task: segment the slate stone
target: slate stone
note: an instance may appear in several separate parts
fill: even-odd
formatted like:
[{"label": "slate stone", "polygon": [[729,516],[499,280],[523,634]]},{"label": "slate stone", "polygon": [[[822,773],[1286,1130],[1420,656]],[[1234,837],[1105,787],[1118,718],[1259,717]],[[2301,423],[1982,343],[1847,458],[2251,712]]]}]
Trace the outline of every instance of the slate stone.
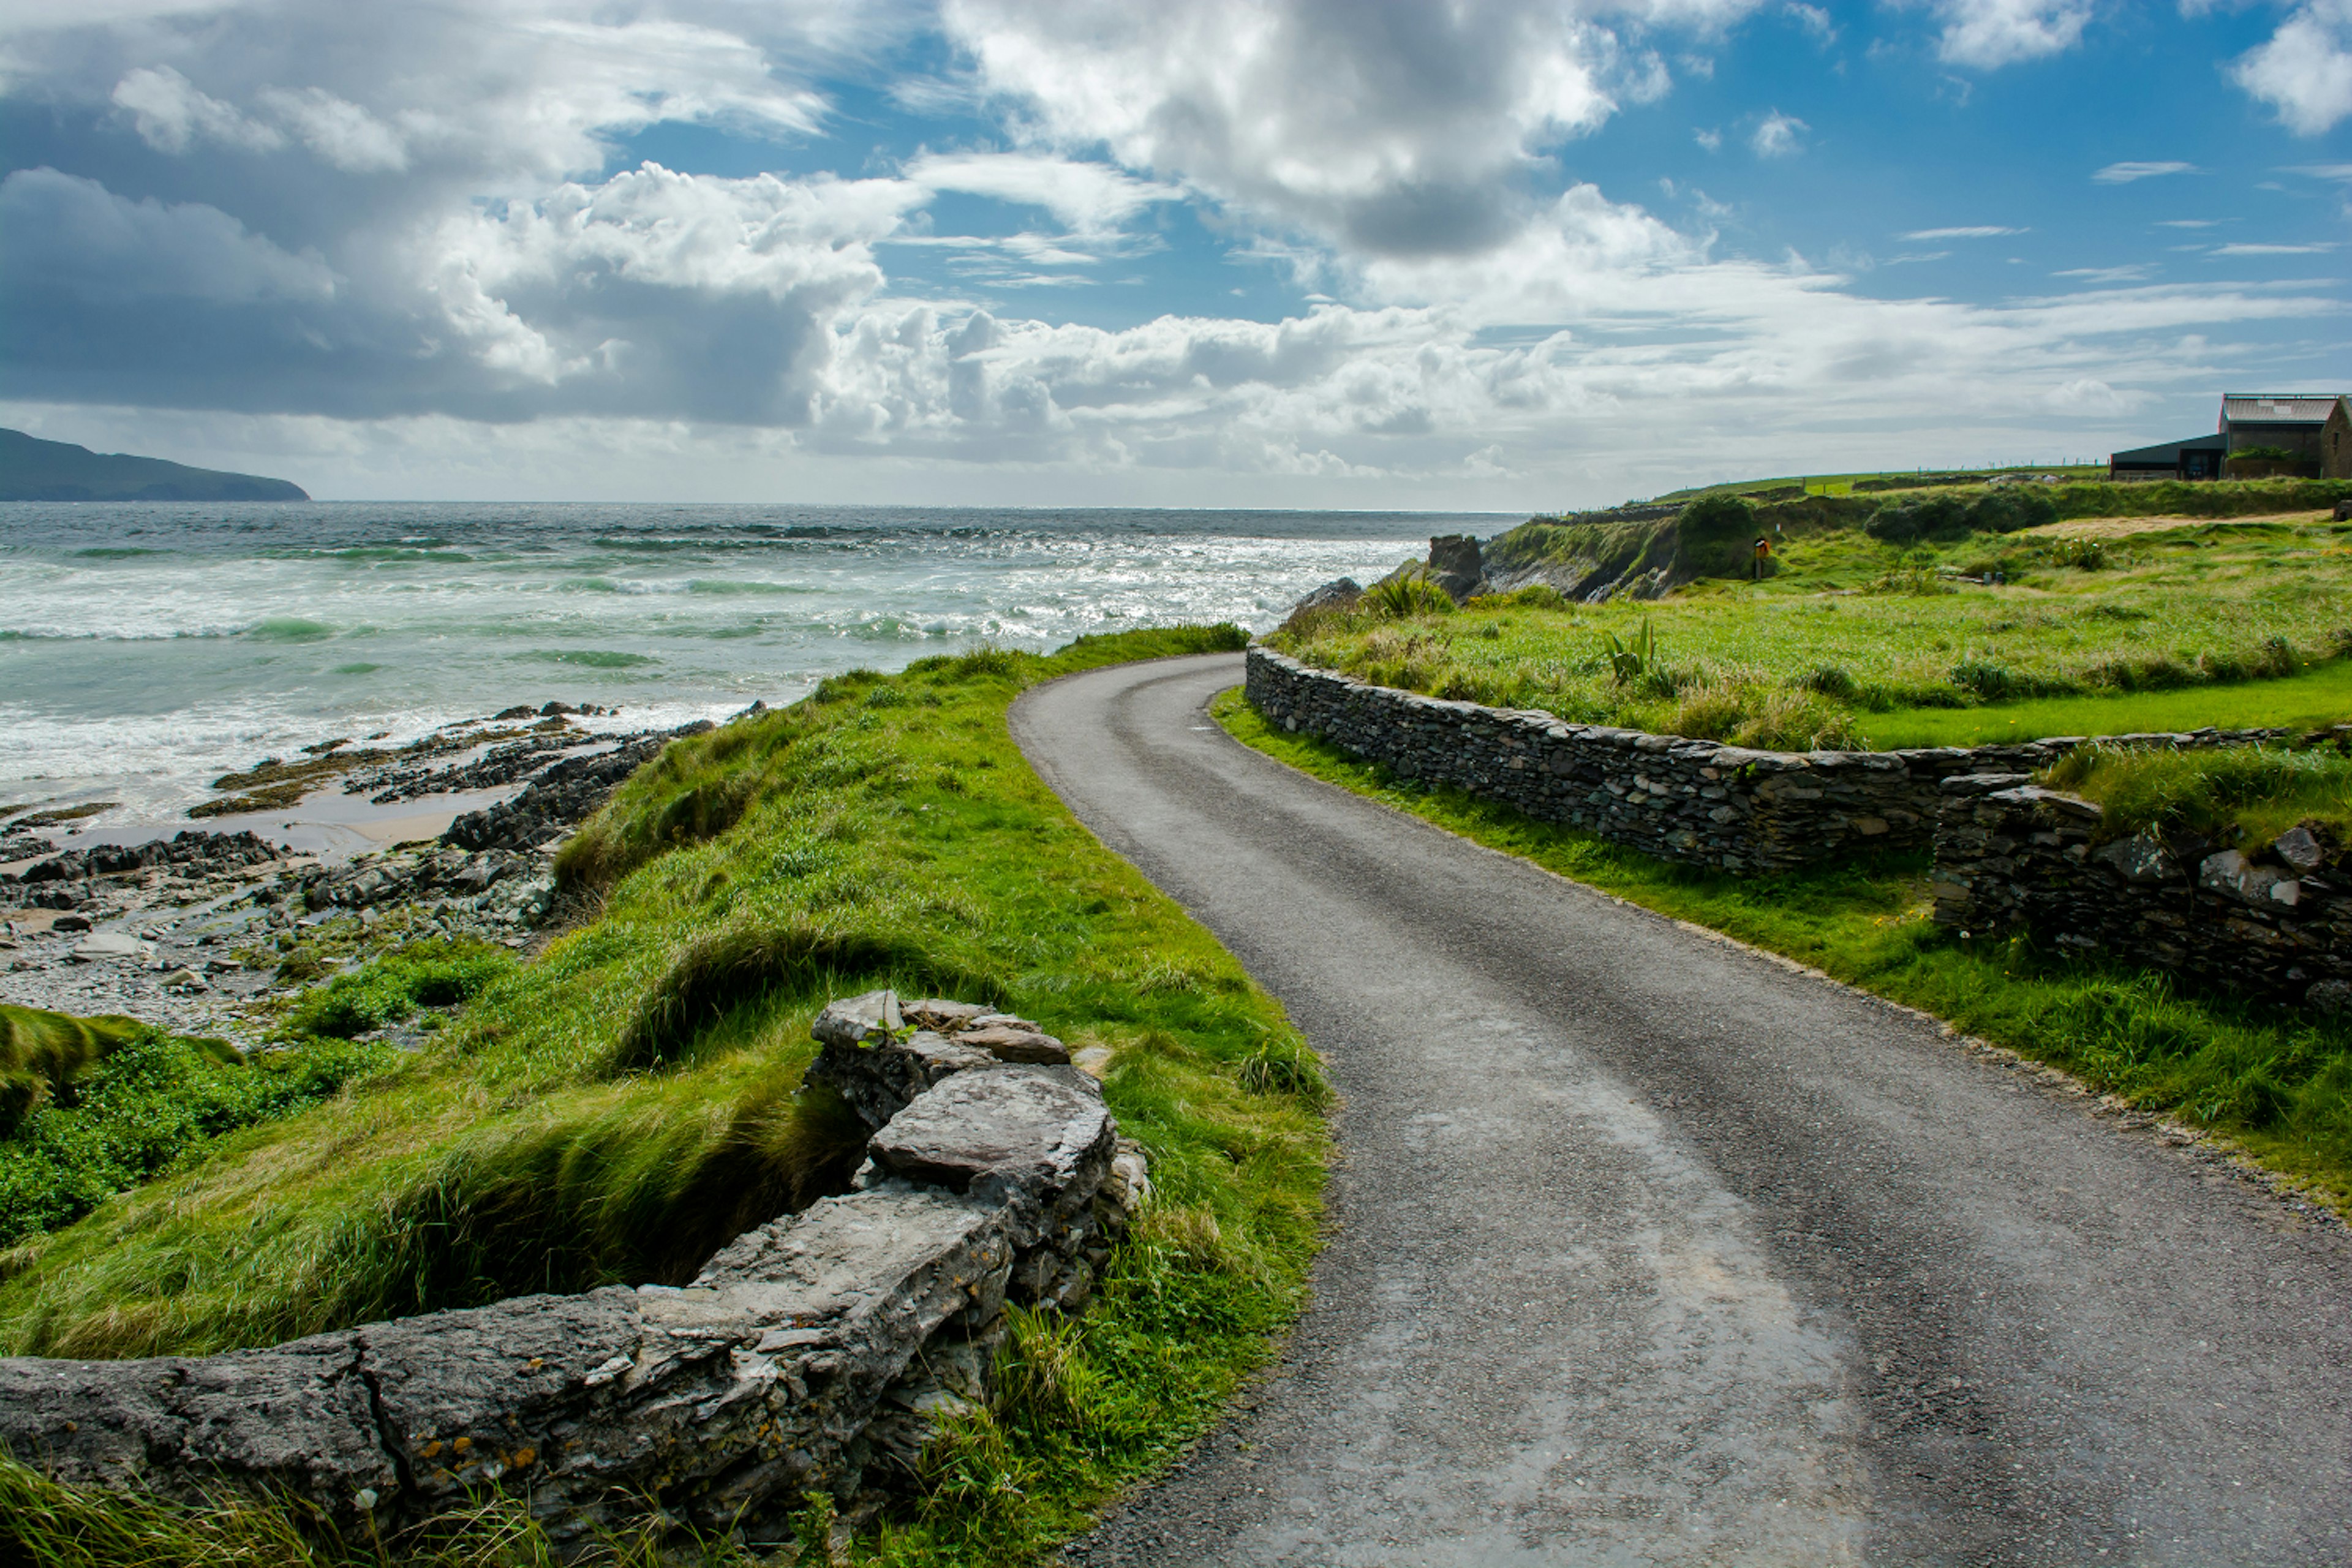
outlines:
[{"label": "slate stone", "polygon": [[899,1008],[904,1021],[920,1029],[950,1035],[972,1025],[973,1021],[991,1012],[987,1005],[935,998],[902,1002]]},{"label": "slate stone", "polygon": [[849,999],[831,1001],[812,1024],[812,1034],[821,1044],[852,1046],[889,1038],[905,1026],[895,991],[877,990]]},{"label": "slate stone", "polygon": [[1095,1081],[1072,1067],[1007,1065],[960,1072],[918,1097],[869,1142],[869,1157],[885,1173],[1006,1204],[1015,1243],[1024,1247],[1055,1238],[1102,1184],[1115,1152],[1116,1128]]},{"label": "slate stone", "polygon": [[955,1046],[982,1049],[998,1060],[1012,1063],[1062,1065],[1071,1062],[1070,1053],[1060,1040],[1034,1028],[1020,1028],[999,1024],[971,1029],[953,1037]]},{"label": "slate stone", "polygon": [[914,1099],[952,1073],[995,1064],[997,1058],[982,1047],[969,1046],[930,1031],[918,1031],[906,1038],[873,1046],[825,1042],[804,1076],[804,1082],[824,1082],[834,1087],[870,1127],[879,1128],[899,1113]]}]

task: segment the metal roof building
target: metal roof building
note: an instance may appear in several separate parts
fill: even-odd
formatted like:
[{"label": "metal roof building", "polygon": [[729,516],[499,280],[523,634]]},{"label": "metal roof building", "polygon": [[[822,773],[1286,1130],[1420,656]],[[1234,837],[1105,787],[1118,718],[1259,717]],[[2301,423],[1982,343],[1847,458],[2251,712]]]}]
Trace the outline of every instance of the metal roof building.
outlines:
[{"label": "metal roof building", "polygon": [[2298,393],[2265,395],[2245,394],[2225,394],[2221,399],[2220,431],[2227,435],[2236,424],[2323,426],[2343,395]]}]

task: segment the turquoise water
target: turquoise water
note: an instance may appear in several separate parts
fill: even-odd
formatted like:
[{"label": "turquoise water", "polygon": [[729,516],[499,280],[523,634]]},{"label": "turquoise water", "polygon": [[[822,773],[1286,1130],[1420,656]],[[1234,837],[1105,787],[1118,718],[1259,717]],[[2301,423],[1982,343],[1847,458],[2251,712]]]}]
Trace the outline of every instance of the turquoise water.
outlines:
[{"label": "turquoise water", "polygon": [[1480,514],[958,510],[700,506],[14,503],[0,507],[0,802],[121,800],[124,817],[175,817],[218,772],[337,734],[414,736],[452,720],[551,700],[619,705],[623,728],[666,725],[796,699],[825,674],[992,643],[1042,650],[1085,633],[1186,621],[1232,620],[1263,630],[1307,590],[1335,576],[1381,574],[1441,532],[1492,533],[1517,519]]}]

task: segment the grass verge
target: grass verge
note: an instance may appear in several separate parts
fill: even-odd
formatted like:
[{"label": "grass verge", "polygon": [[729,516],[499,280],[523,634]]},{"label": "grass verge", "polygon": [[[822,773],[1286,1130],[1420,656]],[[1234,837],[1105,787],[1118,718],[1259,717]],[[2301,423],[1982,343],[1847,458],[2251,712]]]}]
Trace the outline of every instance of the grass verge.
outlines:
[{"label": "grass verge", "polygon": [[2352,1213],[2352,1020],[2311,1018],[2219,995],[2185,994],[2152,973],[2094,964],[2039,951],[2029,941],[1967,942],[1931,923],[1927,858],[1916,856],[1754,879],[1668,862],[1450,790],[1429,792],[1391,778],[1329,744],[1271,728],[1235,689],[1218,698],[1212,712],[1235,739],[1315,776],[1660,913],[1713,929],[1948,1021],[1957,1028],[2073,1073],[2099,1089],[2225,1135],[2266,1166],[2302,1184],[2338,1209]]},{"label": "grass verge", "polygon": [[[194,1353],[541,1289],[689,1278],[711,1250],[750,1225],[837,1187],[855,1142],[837,1101],[797,1093],[812,1014],[826,996],[877,985],[988,1001],[1034,1018],[1072,1044],[1112,1048],[1104,1090],[1123,1128],[1150,1151],[1158,1201],[1113,1258],[1096,1303],[1077,1324],[1025,1324],[1007,1368],[1007,1396],[962,1427],[929,1494],[887,1523],[876,1550],[892,1563],[1032,1562],[1114,1490],[1150,1472],[1202,1428],[1296,1311],[1317,1239],[1325,1141],[1313,1060],[1277,1007],[1206,932],[1084,829],[1024,763],[1005,731],[1005,708],[1031,684],[1105,664],[1239,646],[1227,626],[1088,637],[1048,658],[993,649],[829,679],[805,700],[673,745],[630,781],[568,847],[558,870],[602,911],[528,964],[453,973],[460,954],[393,960],[346,987],[335,1018],[423,1002],[424,981],[480,990],[400,1067],[348,1088],[329,1106],[215,1140],[204,1157],[10,1253],[0,1289],[0,1352],[77,1355]],[[12,1513],[0,1498],[0,1558],[8,1555]],[[172,1528],[213,1529],[202,1511]]]}]

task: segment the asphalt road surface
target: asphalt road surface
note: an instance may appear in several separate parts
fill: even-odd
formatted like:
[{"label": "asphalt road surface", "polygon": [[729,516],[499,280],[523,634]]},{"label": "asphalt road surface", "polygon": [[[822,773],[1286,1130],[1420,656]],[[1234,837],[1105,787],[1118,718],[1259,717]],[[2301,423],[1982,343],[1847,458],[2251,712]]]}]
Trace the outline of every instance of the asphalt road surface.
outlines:
[{"label": "asphalt road surface", "polygon": [[2270,1196],[2202,1153],[2092,1113],[2090,1101],[1966,1049],[1926,1021],[1643,912],[1295,773],[1225,737],[1203,706],[1243,673],[1238,655],[1106,668],[1037,689],[1013,708],[1013,733],[1037,769],[1095,831],[1220,936],[1323,1052],[1341,1096],[1328,1239],[1312,1303],[1255,1404],[1068,1552],[1084,1564],[1312,1564],[2352,1563],[2352,1247],[2343,1227]]}]

